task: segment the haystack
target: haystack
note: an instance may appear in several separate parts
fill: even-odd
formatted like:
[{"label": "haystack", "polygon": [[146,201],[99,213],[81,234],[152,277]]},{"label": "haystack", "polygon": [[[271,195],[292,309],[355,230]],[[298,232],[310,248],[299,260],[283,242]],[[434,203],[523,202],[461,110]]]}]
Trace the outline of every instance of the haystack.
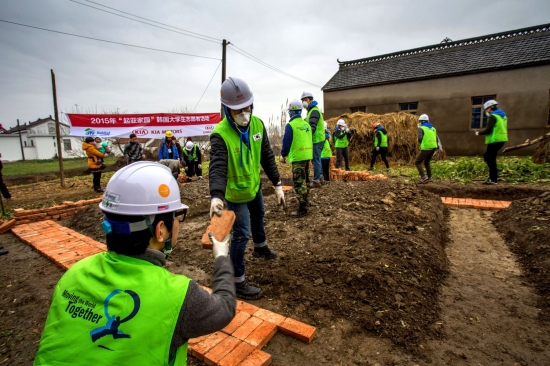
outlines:
[{"label": "haystack", "polygon": [[539,143],[532,158],[532,161],[537,164],[541,164],[550,163],[550,134],[545,135],[547,136],[542,137],[542,139]]},{"label": "haystack", "polygon": [[[379,115],[370,113],[357,112],[357,113],[346,114],[326,120],[329,127],[333,132],[338,119],[344,119],[349,127],[356,131],[350,142],[349,149],[350,159],[352,164],[370,164],[374,142],[374,132],[372,128],[372,124],[377,122],[384,126],[388,132],[388,151],[392,154],[387,160],[402,164],[413,164],[420,148],[417,137],[418,123],[418,117],[411,114],[402,112],[398,113],[388,113],[383,115]],[[445,158],[445,153],[437,152],[434,156],[433,160],[440,160]]]}]

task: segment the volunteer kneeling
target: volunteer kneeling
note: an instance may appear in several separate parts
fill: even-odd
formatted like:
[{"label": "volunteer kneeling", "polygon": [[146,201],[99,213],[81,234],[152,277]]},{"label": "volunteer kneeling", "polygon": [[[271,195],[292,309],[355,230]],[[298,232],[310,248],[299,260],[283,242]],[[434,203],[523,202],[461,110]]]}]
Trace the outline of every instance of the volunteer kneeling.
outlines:
[{"label": "volunteer kneeling", "polygon": [[209,294],[194,281],[182,275],[175,275],[163,268],[167,256],[176,244],[179,226],[175,213],[188,208],[181,203],[179,187],[168,168],[152,162],[137,162],[119,170],[109,181],[100,206],[104,214],[104,220],[101,225],[106,237],[108,251],[91,256],[76,263],[63,275],[54,290],[52,301],[34,365],[186,365],[188,339],[218,331],[227,325],[235,315],[236,301],[232,267],[228,256],[230,236],[220,242],[213,238],[215,262],[212,284],[213,293]]}]

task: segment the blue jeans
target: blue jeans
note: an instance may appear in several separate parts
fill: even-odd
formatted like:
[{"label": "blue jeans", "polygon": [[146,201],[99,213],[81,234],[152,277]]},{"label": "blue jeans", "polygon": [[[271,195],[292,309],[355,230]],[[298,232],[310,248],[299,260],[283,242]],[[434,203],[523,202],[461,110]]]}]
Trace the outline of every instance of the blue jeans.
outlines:
[{"label": "blue jeans", "polygon": [[321,153],[323,149],[324,145],[324,141],[316,143],[313,144],[313,156],[312,163],[314,171],[313,181],[319,182],[323,172],[321,160]]},{"label": "blue jeans", "polygon": [[246,203],[234,203],[227,201],[228,209],[234,211],[236,218],[233,228],[233,236],[231,241],[230,254],[234,269],[234,275],[238,282],[244,280],[245,267],[244,258],[246,247],[250,237],[250,233],[252,230],[252,235],[255,246],[261,247],[266,245],[266,238],[264,226],[264,216],[265,212],[262,192],[260,188],[255,198],[251,201]]}]

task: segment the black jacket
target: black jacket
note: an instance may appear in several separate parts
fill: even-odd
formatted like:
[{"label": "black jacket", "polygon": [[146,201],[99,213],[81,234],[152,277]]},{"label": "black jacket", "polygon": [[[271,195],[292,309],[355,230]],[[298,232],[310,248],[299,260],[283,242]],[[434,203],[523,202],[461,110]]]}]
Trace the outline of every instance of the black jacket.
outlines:
[{"label": "black jacket", "polygon": [[[224,199],[227,182],[228,156],[227,147],[222,137],[216,133],[210,135],[211,150],[210,155],[209,176],[210,192],[211,196],[217,196]],[[265,126],[261,120],[263,128],[260,164],[270,181],[275,185],[280,181],[280,177],[275,160],[266,131]]]}]

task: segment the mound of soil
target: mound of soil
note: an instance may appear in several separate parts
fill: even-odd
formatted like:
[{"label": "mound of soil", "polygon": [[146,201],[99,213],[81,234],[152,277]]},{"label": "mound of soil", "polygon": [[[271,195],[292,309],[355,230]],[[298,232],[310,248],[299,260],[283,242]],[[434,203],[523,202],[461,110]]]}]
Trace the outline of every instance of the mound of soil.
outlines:
[{"label": "mound of soil", "polygon": [[543,320],[550,321],[550,190],[537,196],[515,201],[507,209],[496,213],[493,217],[494,223],[505,239],[511,250],[516,256],[522,267],[525,276],[541,296],[541,302],[539,306],[542,310],[540,315]]},{"label": "mound of soil", "polygon": [[[312,191],[310,197],[310,215],[300,219],[291,219],[289,215],[297,206],[294,192],[287,193],[287,208],[277,208],[271,185],[264,184],[265,216],[267,239],[270,247],[278,252],[278,259],[271,261],[261,261],[252,257],[252,243],[246,255],[248,281],[263,288],[265,296],[257,305],[288,316],[292,316],[319,327],[329,326],[343,319],[353,324],[352,333],[365,331],[388,339],[415,354],[424,339],[439,337],[439,328],[435,326],[439,316],[438,296],[441,284],[448,273],[448,263],[444,250],[447,238],[446,210],[439,197],[410,185],[387,181],[348,182],[334,181]],[[199,181],[181,186],[182,201],[190,206],[188,218],[181,226],[177,247],[169,258],[168,269],[175,273],[184,273],[208,287],[213,269],[212,252],[201,248],[200,239],[208,224],[209,198],[207,181]],[[102,216],[97,206],[91,206],[77,214],[67,226],[103,242],[104,236],[99,227]]]}]

